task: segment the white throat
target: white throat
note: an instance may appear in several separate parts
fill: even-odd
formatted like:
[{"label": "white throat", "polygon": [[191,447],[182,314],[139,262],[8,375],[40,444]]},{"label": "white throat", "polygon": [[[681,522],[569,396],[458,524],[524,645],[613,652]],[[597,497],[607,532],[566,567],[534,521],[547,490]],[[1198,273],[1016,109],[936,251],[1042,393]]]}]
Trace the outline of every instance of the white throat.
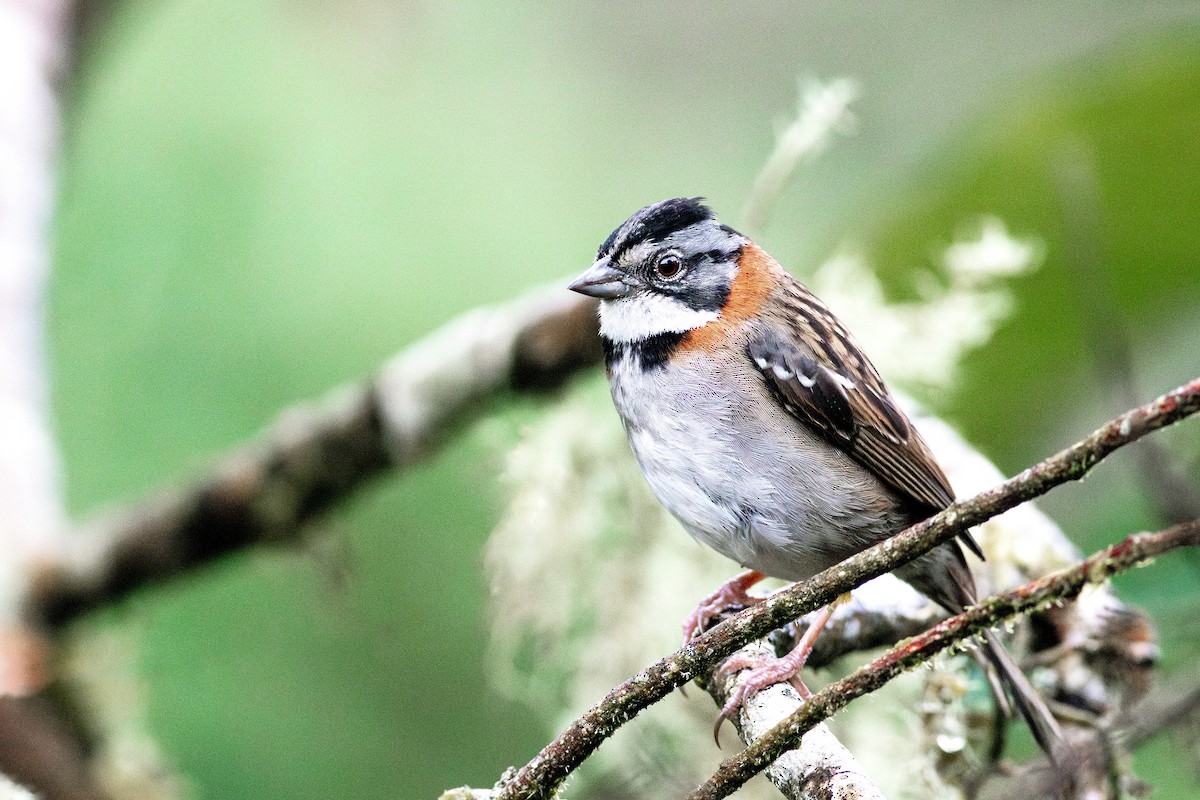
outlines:
[{"label": "white throat", "polygon": [[653,336],[666,333],[684,333],[700,327],[718,318],[720,312],[696,310],[673,298],[658,294],[640,292],[634,295],[618,300],[601,301],[599,313],[601,334],[613,342],[626,344],[641,341]]}]

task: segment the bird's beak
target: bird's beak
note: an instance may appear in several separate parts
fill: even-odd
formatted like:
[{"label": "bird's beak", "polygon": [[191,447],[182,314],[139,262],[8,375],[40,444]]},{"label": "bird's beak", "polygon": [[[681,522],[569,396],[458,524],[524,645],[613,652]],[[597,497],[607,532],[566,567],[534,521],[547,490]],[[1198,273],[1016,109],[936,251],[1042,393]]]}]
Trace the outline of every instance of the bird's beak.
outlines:
[{"label": "bird's beak", "polygon": [[606,256],[598,260],[586,271],[571,283],[568,288],[582,294],[606,300],[618,299],[629,295],[635,287],[629,274],[611,265],[610,258]]}]

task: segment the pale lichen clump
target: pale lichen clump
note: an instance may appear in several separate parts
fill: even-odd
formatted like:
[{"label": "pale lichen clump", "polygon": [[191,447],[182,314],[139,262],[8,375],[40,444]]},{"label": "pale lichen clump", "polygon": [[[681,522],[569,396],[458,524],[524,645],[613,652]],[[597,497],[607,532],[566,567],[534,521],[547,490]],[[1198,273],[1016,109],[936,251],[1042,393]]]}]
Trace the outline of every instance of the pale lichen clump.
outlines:
[{"label": "pale lichen clump", "polygon": [[849,250],[823,263],[808,280],[813,291],[824,300],[854,334],[884,376],[894,384],[935,389],[951,388],[964,354],[989,342],[999,325],[1012,314],[1013,297],[1005,281],[1035,269],[1041,263],[1043,247],[1036,241],[1013,237],[999,218],[985,217],[975,232],[946,247],[942,257],[944,280],[924,272],[919,282],[920,299],[914,302],[888,303],[882,286],[865,259]]},{"label": "pale lichen clump", "polygon": [[784,187],[799,165],[823,152],[837,133],[851,133],[855,128],[855,119],[849,108],[859,95],[858,87],[853,81],[843,78],[826,83],[811,81],[802,83],[797,113],[778,133],[775,147],[755,180],[743,213],[742,224],[751,232],[759,230],[766,222],[770,212]]}]

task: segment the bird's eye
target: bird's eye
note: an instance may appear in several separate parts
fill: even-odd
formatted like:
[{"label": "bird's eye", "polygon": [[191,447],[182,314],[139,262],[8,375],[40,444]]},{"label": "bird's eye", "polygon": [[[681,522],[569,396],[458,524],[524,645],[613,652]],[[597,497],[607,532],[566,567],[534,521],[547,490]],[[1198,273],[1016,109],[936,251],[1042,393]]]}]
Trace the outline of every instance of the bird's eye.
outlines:
[{"label": "bird's eye", "polygon": [[655,274],[660,278],[665,279],[671,279],[677,277],[683,270],[683,263],[681,259],[678,255],[672,253],[668,253],[659,257],[654,267]]}]

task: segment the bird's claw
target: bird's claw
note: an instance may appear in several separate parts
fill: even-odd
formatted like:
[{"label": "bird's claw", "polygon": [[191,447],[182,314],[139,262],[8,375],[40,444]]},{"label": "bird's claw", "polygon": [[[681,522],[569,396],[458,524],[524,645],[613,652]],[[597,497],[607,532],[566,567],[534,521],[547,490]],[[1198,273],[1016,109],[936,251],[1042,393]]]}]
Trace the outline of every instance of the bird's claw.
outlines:
[{"label": "bird's claw", "polygon": [[735,713],[765,688],[781,683],[790,683],[805,701],[811,698],[811,693],[803,683],[798,674],[800,666],[795,663],[795,659],[766,656],[750,657],[739,654],[732,655],[722,666],[722,672],[733,673],[748,669],[750,673],[739,680],[718,715],[714,727],[714,739],[719,747],[719,731],[726,720],[732,720]]},{"label": "bird's claw", "polygon": [[747,571],[736,576],[720,586],[716,591],[698,604],[685,620],[682,626],[684,646],[694,637],[705,630],[712,619],[731,608],[746,607],[761,602],[763,598],[751,596],[747,593],[748,589],[765,577],[760,573],[753,571]]}]

